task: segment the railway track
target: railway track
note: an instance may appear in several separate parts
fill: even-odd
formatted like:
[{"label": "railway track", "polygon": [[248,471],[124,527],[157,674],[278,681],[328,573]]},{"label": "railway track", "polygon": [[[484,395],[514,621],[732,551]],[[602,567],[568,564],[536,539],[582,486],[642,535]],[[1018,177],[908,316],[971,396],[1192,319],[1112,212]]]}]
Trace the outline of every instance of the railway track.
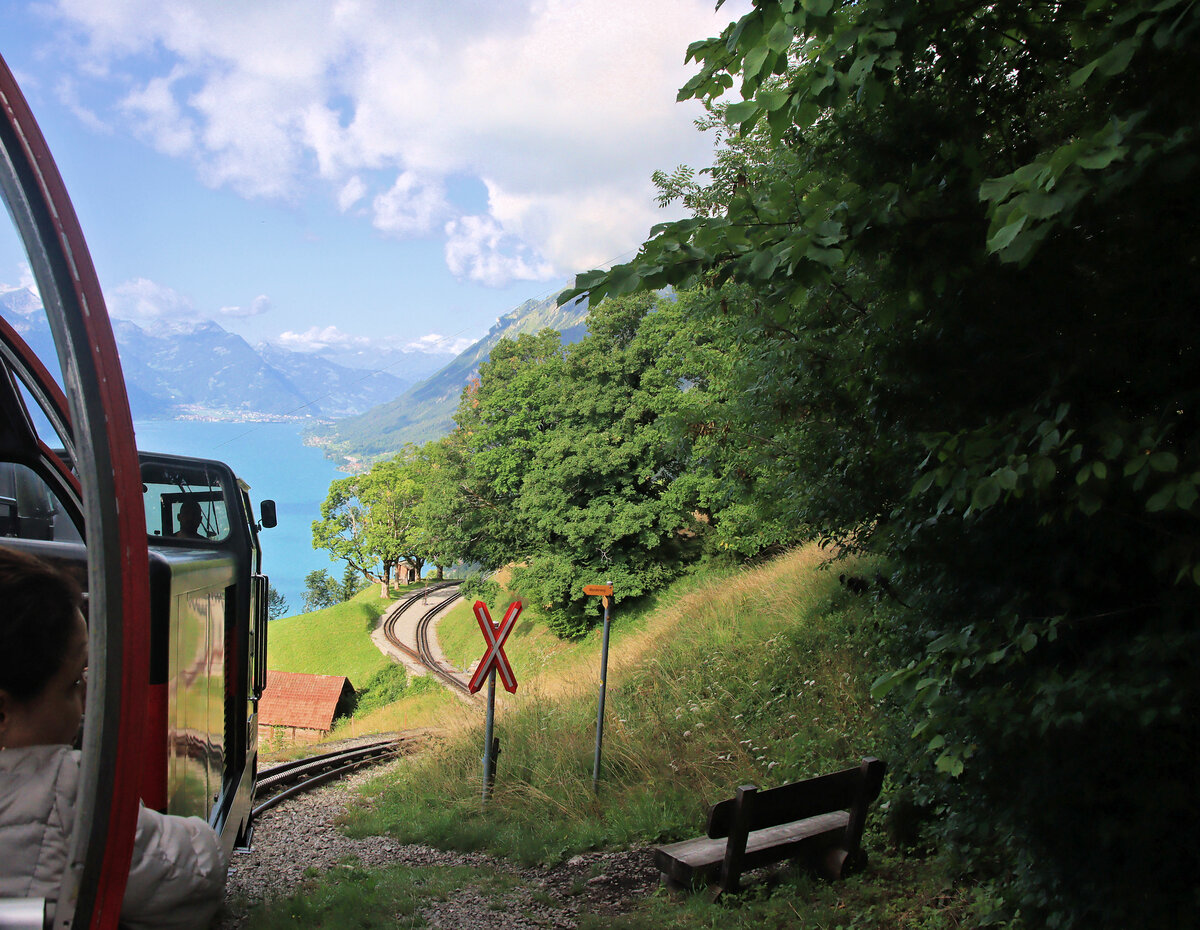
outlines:
[{"label": "railway track", "polygon": [[269,767],[260,771],[255,792],[255,805],[251,817],[256,817],[286,799],[341,777],[367,764],[384,761],[412,750],[412,741],[405,737],[383,740],[352,748],[339,750]]},{"label": "railway track", "polygon": [[[429,608],[419,619],[416,626],[416,649],[401,641],[394,629],[399,616],[427,592],[423,591],[409,596],[385,621],[383,631],[389,643],[422,664],[432,674],[445,684],[464,695],[471,695],[468,686],[456,673],[438,661],[431,648],[430,637],[432,622],[437,614],[463,595],[455,589],[448,597]],[[457,587],[458,582],[452,581],[428,588],[428,592],[438,592]]]}]

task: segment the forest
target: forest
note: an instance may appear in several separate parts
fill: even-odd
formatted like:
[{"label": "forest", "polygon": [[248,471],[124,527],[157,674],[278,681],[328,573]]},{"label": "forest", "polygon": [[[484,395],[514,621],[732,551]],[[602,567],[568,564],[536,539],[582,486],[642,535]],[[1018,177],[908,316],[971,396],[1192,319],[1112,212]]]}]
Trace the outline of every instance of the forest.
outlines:
[{"label": "forest", "polygon": [[581,275],[562,299],[590,300],[589,336],[565,349],[554,331],[498,344],[460,401],[452,434],[333,484],[313,541],[380,581],[399,563],[513,565],[516,591],[542,605],[561,636],[587,629],[582,584],[611,579],[618,601],[652,591],[697,561],[760,559],[804,541],[821,540],[831,560],[862,553],[881,567],[872,583],[881,640],[892,668],[872,689],[896,723],[891,775],[965,873],[993,882],[1014,921],[1049,927],[1192,926],[1199,903],[1196,780],[1200,683],[1200,382],[1196,357],[1200,287],[1197,171],[1199,6],[1186,0],[1043,2],[944,0],[757,0],[746,16],[686,51],[696,70],[679,97],[703,102],[714,164],[664,170],[655,176],[662,202],[682,204],[691,216],[657,226],[631,262]]}]

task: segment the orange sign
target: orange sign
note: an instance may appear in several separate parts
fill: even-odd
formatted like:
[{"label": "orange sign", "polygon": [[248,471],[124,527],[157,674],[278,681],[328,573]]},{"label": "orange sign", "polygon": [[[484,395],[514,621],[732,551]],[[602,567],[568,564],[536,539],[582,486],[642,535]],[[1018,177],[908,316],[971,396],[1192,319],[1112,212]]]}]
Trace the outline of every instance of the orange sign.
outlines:
[{"label": "orange sign", "polygon": [[604,584],[602,585],[585,585],[583,590],[586,595],[605,596],[611,596],[613,593],[613,588],[611,584]]}]

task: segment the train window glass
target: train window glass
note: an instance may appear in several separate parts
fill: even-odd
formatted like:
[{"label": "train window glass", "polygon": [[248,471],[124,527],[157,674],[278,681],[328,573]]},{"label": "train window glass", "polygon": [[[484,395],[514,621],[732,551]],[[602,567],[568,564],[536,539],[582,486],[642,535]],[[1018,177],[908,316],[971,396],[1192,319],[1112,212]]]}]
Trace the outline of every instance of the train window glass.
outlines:
[{"label": "train window glass", "polygon": [[228,496],[220,475],[202,466],[143,464],[142,471],[145,516],[148,534],[156,539],[170,540],[188,544],[225,541],[230,535]]},{"label": "train window glass", "polygon": [[[25,408],[29,415],[29,421],[36,437],[49,447],[55,449],[61,449],[64,445],[64,437],[61,437],[44,412],[42,406],[29,392],[23,384],[18,383],[17,389]],[[56,369],[52,374],[57,375]]]},{"label": "train window glass", "polygon": [[76,542],[82,542],[80,534],[63,506],[47,483],[33,470],[21,464],[0,462],[0,536],[16,538]]},{"label": "train window glass", "polygon": [[[22,242],[14,224],[0,222],[0,315],[11,330],[32,352],[60,391],[64,388],[59,362],[49,321]],[[63,441],[42,409],[44,404],[31,395],[22,377],[18,376],[16,384],[36,437],[51,447],[62,447]]]}]

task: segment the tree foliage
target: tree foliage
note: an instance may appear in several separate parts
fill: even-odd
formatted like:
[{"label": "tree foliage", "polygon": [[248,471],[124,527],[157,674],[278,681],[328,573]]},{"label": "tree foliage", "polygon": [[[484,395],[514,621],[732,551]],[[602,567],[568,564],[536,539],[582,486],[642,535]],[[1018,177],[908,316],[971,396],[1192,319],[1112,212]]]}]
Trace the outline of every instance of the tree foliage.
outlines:
[{"label": "tree foliage", "polygon": [[267,612],[269,621],[281,618],[288,615],[290,608],[287,599],[272,585],[268,585],[268,601]]},{"label": "tree foliage", "polygon": [[416,464],[417,450],[410,446],[395,458],[378,463],[367,473],[354,475],[333,482],[321,507],[321,520],[312,523],[314,548],[323,548],[365,577],[385,585],[390,583],[394,567],[401,561],[410,562],[419,574],[425,560],[415,519],[423,488]]},{"label": "tree foliage", "polygon": [[689,509],[673,490],[685,463],[671,425],[673,411],[685,389],[675,327],[677,308],[648,295],[608,302],[589,316],[589,335],[565,350],[553,330],[499,344],[481,370],[477,387],[465,393],[457,417],[459,429],[450,442],[462,444],[461,502],[469,506],[475,530],[463,556],[491,568],[515,561],[514,584],[523,594],[549,609],[552,627],[564,634],[581,633],[591,622],[582,585],[610,579],[624,597],[635,597],[657,587],[675,572],[683,556],[681,532],[692,522]]},{"label": "tree foliage", "polygon": [[370,582],[362,574],[352,566],[348,564],[344,566],[341,584],[341,600],[346,601],[351,599],[363,589]]},{"label": "tree foliage", "polygon": [[[741,508],[744,525],[788,507],[785,526],[888,557],[905,607],[896,602],[889,641],[898,671],[877,683],[878,698],[899,699],[911,722],[917,795],[945,813],[943,824],[973,869],[994,873],[1027,921],[1060,926],[1176,925],[1190,920],[1198,856],[1187,838],[1200,823],[1190,782],[1196,765],[1200,591],[1200,441],[1197,369],[1197,96],[1193,93],[1200,8],[1183,0],[970,3],[962,0],[759,0],[742,20],[687,51],[699,70],[680,95],[706,101],[724,118],[729,139],[707,194],[686,170],[660,179],[666,197],[684,197],[698,215],[657,227],[634,261],[576,280],[592,301],[673,285],[708,290],[690,309],[746,365],[712,369],[713,414],[695,424],[705,470],[692,475],[696,490]],[[1153,836],[1157,854],[1143,858],[1145,838]],[[740,101],[717,100],[735,87]]]},{"label": "tree foliage", "polygon": [[305,577],[305,591],[302,606],[302,612],[310,612],[334,606],[344,601],[342,586],[337,583],[324,568],[309,572]]}]

